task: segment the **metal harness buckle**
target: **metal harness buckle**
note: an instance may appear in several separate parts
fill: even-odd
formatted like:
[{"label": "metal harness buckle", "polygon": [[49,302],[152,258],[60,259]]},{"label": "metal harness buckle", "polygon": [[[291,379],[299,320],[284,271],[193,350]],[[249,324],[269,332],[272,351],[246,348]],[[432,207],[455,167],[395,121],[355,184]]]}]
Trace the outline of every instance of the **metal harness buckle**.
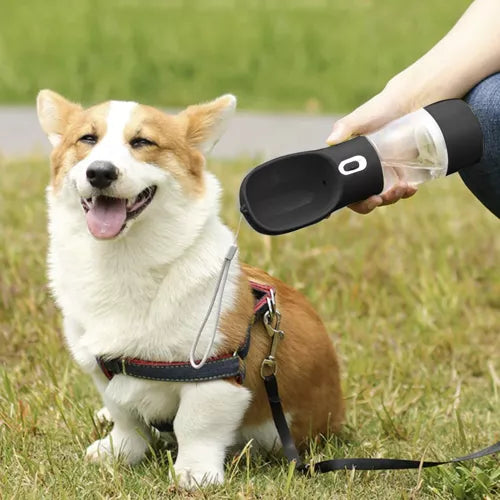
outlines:
[{"label": "metal harness buckle", "polygon": [[274,291],[272,288],[270,292],[270,297],[267,297],[268,311],[266,311],[263,317],[263,322],[267,332],[272,339],[269,356],[262,361],[260,373],[263,379],[268,376],[275,375],[277,371],[276,353],[279,342],[284,336],[284,331],[280,329],[281,316],[280,312],[276,309],[276,303]]}]

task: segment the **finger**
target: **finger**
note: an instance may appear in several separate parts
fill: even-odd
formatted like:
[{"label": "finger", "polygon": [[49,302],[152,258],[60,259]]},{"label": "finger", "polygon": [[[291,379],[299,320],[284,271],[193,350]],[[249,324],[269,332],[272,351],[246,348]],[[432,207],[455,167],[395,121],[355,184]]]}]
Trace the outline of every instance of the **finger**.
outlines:
[{"label": "finger", "polygon": [[358,213],[363,214],[367,214],[374,210],[376,207],[390,205],[402,199],[408,198],[414,195],[418,190],[416,186],[412,186],[402,182],[397,184],[381,195],[376,195],[362,201],[355,203],[349,205],[349,208]]},{"label": "finger", "polygon": [[387,191],[382,194],[381,195],[383,201],[382,205],[389,205],[395,203],[401,199],[405,194],[409,186],[405,183],[400,182],[400,183],[394,185]]},{"label": "finger", "polygon": [[376,195],[368,198],[368,199],[355,203],[348,205],[352,210],[358,213],[363,214],[367,214],[374,210],[377,207],[383,204],[383,200],[381,196]]},{"label": "finger", "polygon": [[333,145],[343,141],[354,135],[358,135],[368,133],[378,129],[399,114],[399,109],[394,109],[394,103],[386,103],[387,99],[383,94],[378,94],[349,114],[340,119],[335,123],[331,133],[326,141],[329,145]]},{"label": "finger", "polygon": [[417,186],[413,186],[409,185],[406,190],[405,194],[401,197],[405,199],[410,197],[414,195],[417,191],[418,190]]},{"label": "finger", "polygon": [[401,199],[405,199],[411,197],[418,191],[416,186],[409,185],[405,182],[400,182],[387,191],[381,195],[383,201],[382,205],[389,205],[395,203]]}]

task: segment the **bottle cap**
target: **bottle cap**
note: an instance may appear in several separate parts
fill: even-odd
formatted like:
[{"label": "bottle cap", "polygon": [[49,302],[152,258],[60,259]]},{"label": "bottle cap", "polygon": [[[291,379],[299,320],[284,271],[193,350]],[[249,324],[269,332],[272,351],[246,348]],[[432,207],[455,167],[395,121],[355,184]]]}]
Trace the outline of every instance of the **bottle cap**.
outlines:
[{"label": "bottle cap", "polygon": [[479,121],[466,102],[460,99],[450,99],[437,102],[424,108],[433,118],[441,129],[445,142],[448,154],[448,164],[447,175],[466,167],[471,166],[479,162],[483,153],[483,134]]}]

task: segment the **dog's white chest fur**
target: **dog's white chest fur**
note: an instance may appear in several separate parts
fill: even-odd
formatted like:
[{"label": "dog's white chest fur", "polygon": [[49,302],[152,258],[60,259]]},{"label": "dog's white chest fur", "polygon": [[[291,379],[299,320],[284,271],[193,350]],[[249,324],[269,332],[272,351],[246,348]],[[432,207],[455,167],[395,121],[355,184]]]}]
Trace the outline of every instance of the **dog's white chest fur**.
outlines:
[{"label": "dog's white chest fur", "polygon": [[[192,342],[201,324],[213,293],[216,279],[222,265],[224,255],[232,241],[231,233],[214,217],[206,223],[204,233],[200,234],[196,242],[172,263],[162,263],[162,256],[170,253],[176,242],[171,242],[170,247],[143,250],[140,239],[131,234],[120,241],[100,242],[89,238],[84,227],[80,236],[67,235],[66,227],[78,225],[78,221],[65,221],[59,209],[51,206],[51,240],[49,260],[49,276],[57,301],[67,318],[75,323],[75,330],[68,338],[69,346],[79,362],[88,370],[95,364],[95,355],[117,356],[122,355],[165,360],[187,359]],[[239,267],[235,261],[223,300],[223,309],[227,311],[233,304],[236,284],[234,279]],[[212,316],[200,343],[200,353],[208,341],[215,316]]]}]

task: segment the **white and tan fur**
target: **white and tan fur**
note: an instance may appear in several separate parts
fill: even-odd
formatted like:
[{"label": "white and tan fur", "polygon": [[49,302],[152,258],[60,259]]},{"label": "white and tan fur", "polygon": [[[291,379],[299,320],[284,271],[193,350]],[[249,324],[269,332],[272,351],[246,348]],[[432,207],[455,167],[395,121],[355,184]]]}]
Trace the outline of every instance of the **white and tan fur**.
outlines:
[{"label": "white and tan fur", "polygon": [[[218,216],[220,187],[215,177],[205,169],[204,156],[218,140],[237,101],[229,94],[207,104],[192,106],[177,115],[167,115],[158,110],[135,103],[112,101],[85,109],[46,89],[38,97],[38,118],[54,147],[51,159],[51,181],[48,190],[50,247],[48,261],[51,288],[64,317],[64,331],[69,349],[80,366],[91,375],[115,424],[108,436],[90,445],[86,456],[94,461],[117,455],[134,464],[145,456],[151,437],[150,422],[172,419],[179,450],[174,469],[182,486],[223,482],[225,454],[230,446],[243,444],[250,438],[267,450],[279,447],[279,439],[274,428],[259,373],[260,363],[270,350],[269,338],[261,325],[254,326],[244,385],[238,385],[233,379],[199,383],[159,382],[118,375],[108,382],[96,364],[96,356],[121,356],[164,361],[188,361],[191,345],[206,312],[225,255],[234,237]],[[286,335],[278,353],[280,391],[294,437],[301,444],[309,437],[338,430],[344,415],[336,355],[322,323],[310,305],[298,292],[260,271],[239,263],[236,255],[231,267],[222,303],[222,315],[212,354],[232,352],[241,344],[254,306],[248,278],[275,286]],[[96,160],[114,163],[119,177],[101,193],[115,198],[133,198],[150,185],[158,187],[152,201],[138,217],[129,221],[116,237],[104,239],[90,235],[80,200],[98,194],[85,177],[88,166]],[[206,348],[215,319],[213,314],[198,347],[198,360]],[[133,137],[144,137],[155,143],[136,148],[130,146]],[[80,139],[91,133],[97,142],[91,145]]]}]

